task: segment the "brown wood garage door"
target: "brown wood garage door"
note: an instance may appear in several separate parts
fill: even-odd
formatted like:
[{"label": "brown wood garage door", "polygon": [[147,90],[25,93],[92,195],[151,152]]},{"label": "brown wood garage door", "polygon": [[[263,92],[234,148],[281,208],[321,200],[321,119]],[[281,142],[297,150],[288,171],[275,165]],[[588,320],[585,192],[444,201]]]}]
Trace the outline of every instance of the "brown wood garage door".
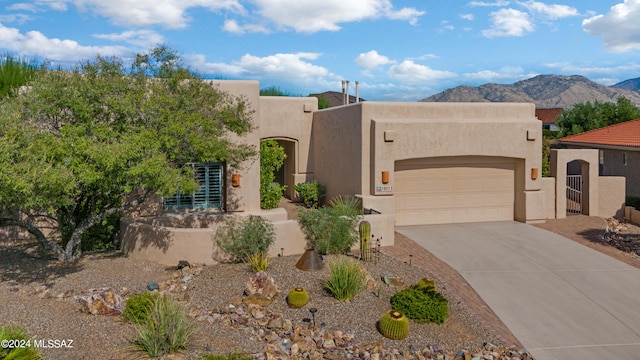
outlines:
[{"label": "brown wood garage door", "polygon": [[397,161],[395,165],[395,221],[397,226],[406,225],[453,223],[514,220],[514,185],[515,161],[506,159],[486,157],[452,157],[450,158],[428,158]]}]

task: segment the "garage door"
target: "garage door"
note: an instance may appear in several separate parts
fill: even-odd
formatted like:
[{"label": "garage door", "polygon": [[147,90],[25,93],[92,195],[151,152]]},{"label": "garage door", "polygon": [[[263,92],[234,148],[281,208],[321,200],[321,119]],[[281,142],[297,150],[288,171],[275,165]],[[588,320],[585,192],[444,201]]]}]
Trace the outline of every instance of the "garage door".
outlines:
[{"label": "garage door", "polygon": [[395,165],[395,193],[396,225],[411,225],[514,220],[514,185],[515,161],[482,157],[477,159],[466,157],[463,158],[453,158],[417,159],[398,161]]}]

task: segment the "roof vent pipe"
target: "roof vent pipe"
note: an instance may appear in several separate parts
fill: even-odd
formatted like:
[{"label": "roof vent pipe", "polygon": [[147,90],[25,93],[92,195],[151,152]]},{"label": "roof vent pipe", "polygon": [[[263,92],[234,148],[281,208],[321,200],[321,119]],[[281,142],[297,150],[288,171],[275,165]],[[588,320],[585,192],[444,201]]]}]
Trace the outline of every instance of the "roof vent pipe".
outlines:
[{"label": "roof vent pipe", "polygon": [[342,80],[342,97],[343,105],[345,105],[345,80]]},{"label": "roof vent pipe", "polygon": [[349,104],[350,103],[349,88],[349,80],[345,80],[346,86],[346,99],[345,104]]},{"label": "roof vent pipe", "polygon": [[358,103],[359,103],[359,81],[355,81],[355,91],[356,97],[355,102]]}]

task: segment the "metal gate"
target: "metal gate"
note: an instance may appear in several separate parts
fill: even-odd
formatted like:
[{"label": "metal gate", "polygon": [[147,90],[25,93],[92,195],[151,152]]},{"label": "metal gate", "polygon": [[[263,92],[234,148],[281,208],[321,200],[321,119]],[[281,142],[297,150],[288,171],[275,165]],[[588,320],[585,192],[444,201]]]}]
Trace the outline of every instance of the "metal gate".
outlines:
[{"label": "metal gate", "polygon": [[567,202],[566,209],[568,215],[575,214],[582,214],[582,175],[568,175],[566,182],[566,194]]}]

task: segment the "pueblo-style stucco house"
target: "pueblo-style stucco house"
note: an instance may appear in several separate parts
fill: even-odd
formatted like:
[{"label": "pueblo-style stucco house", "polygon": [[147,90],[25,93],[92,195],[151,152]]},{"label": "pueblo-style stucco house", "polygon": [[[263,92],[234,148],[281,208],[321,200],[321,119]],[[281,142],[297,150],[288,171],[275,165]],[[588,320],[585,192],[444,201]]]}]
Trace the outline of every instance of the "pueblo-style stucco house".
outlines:
[{"label": "pueblo-style stucco house", "polygon": [[640,196],[640,119],[633,120],[582,133],[569,136],[560,139],[559,143],[573,149],[597,149],[599,153],[599,165],[600,175],[609,176],[621,176],[626,178],[626,195]]},{"label": "pueblo-style stucco house", "polygon": [[[541,153],[542,131],[533,103],[495,103],[361,102],[318,111],[316,97],[260,97],[258,81],[213,81],[212,85],[232,94],[244,96],[254,112],[255,132],[238,140],[258,147],[261,140],[276,139],[288,153],[281,180],[288,186],[288,197],[293,196],[293,184],[315,180],[325,187],[327,199],[340,195],[361,197],[364,206],[371,214],[364,217],[372,224],[372,234],[381,241],[382,246],[393,244],[395,226],[491,221],[541,222],[548,218],[565,217],[565,172],[558,171],[556,178],[541,178]],[[128,254],[171,264],[181,259],[211,264],[216,248],[214,234],[222,219],[230,213],[241,215],[256,214],[267,217],[274,223],[277,240],[270,250],[271,255],[303,253],[305,241],[296,220],[288,220],[285,209],[261,210],[259,191],[259,162],[254,159],[243,163],[240,170],[234,170],[223,164],[202,165],[203,193],[215,195],[210,202],[198,203],[198,208],[210,205],[219,210],[205,211],[174,210],[177,199],[165,199],[164,203],[123,220],[123,248]],[[574,150],[568,153],[554,150],[554,163],[561,168],[574,159],[585,163],[585,214],[607,216],[615,215],[624,201],[624,178],[600,178],[597,173],[597,150]],[[600,200],[597,189],[601,184],[613,189],[611,200]],[[188,208],[194,199],[187,197],[181,208]]]}]

